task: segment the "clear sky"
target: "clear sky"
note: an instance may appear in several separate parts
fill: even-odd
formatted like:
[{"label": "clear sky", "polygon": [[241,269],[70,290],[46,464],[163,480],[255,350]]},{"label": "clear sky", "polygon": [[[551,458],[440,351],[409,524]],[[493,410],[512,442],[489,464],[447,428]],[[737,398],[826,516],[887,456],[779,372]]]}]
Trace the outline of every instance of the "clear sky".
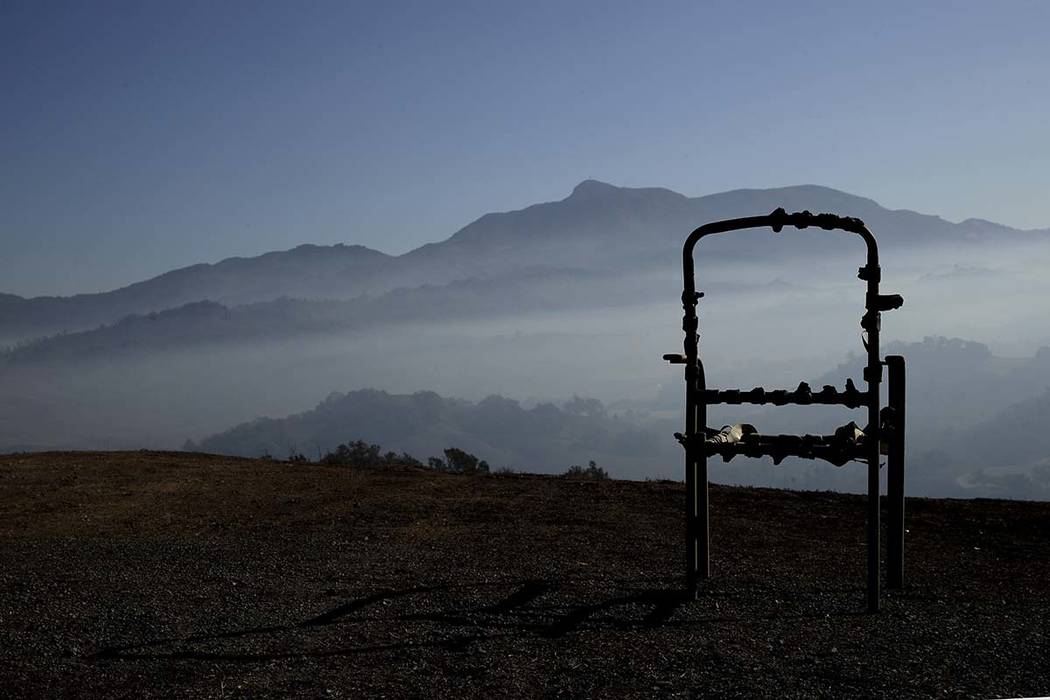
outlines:
[{"label": "clear sky", "polygon": [[483,213],[562,198],[588,176],[625,186],[664,186],[692,196],[735,188],[817,183],[871,197],[888,206],[939,214],[955,221],[976,216],[1026,228],[1050,227],[1050,2],[803,2],[453,2],[202,2],[0,1],[0,291],[29,295],[104,290],[184,265],[312,243],[359,243],[395,254],[448,235]]}]

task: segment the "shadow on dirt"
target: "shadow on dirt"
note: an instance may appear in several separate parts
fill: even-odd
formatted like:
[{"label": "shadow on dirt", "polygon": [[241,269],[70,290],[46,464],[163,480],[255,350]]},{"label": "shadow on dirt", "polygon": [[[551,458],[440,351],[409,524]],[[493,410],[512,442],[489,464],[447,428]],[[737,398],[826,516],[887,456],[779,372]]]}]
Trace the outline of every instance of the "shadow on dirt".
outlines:
[{"label": "shadow on dirt", "polygon": [[[780,617],[849,616],[863,613],[823,610],[809,614],[761,614],[741,616],[675,613],[689,610],[691,602],[681,589],[665,588],[643,589],[591,603],[581,603],[559,596],[564,582],[532,579],[510,583],[480,583],[441,585],[382,590],[346,602],[316,616],[297,623],[251,627],[237,630],[156,639],[144,642],[109,646],[86,656],[89,661],[183,659],[238,662],[260,662],[286,659],[346,656],[376,652],[402,652],[430,647],[459,653],[479,642],[506,638],[531,636],[542,639],[559,639],[583,630],[649,630],[659,628],[681,628]],[[226,641],[271,636],[293,640],[309,641],[303,633],[337,625],[366,625],[385,630],[387,639],[399,633],[417,637],[391,643],[325,647],[299,650],[261,651],[186,649],[191,646],[214,646]],[[506,596],[493,603],[477,605],[467,602],[481,591],[492,586],[512,589]],[[428,634],[419,634],[419,624],[427,626]],[[454,634],[468,628],[472,634]],[[330,636],[320,641],[332,641]]]}]

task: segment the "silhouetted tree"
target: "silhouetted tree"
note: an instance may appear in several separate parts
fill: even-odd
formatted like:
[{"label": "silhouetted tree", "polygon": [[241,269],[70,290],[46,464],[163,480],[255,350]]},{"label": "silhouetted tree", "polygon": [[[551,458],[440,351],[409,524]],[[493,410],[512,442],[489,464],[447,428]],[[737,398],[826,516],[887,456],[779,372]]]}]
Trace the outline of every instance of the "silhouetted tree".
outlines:
[{"label": "silhouetted tree", "polygon": [[328,453],[320,460],[323,464],[371,468],[397,466],[422,466],[421,462],[407,453],[398,454],[392,451],[381,454],[381,446],[374,444],[368,444],[361,440],[344,444],[340,444],[335,450]]},{"label": "silhouetted tree", "polygon": [[450,470],[465,473],[473,473],[477,471],[479,461],[477,457],[459,448],[451,447],[444,450],[445,460]]},{"label": "silhouetted tree", "polygon": [[610,478],[606,470],[598,466],[594,460],[590,460],[587,468],[577,465],[573,465],[562,475],[567,478],[599,480],[606,480]]},{"label": "silhouetted tree", "polygon": [[451,447],[444,450],[444,459],[437,457],[430,457],[427,464],[433,469],[468,474],[489,473],[490,469],[489,464],[476,456],[456,447]]}]

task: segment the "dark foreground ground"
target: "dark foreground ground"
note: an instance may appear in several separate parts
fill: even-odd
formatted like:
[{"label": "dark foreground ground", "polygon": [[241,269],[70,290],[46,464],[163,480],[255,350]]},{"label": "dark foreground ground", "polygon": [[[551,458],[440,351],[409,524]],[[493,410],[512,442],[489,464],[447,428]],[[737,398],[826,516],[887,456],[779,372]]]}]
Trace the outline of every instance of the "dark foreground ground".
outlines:
[{"label": "dark foreground ground", "polygon": [[9,696],[205,697],[658,696],[999,697],[1050,694],[1050,503],[909,500],[906,590],[886,596],[882,614],[863,614],[863,500],[853,496],[715,487],[712,492],[715,578],[695,603],[678,600],[684,490],[679,484],[575,481],[537,476],[468,477],[419,471],[373,471],[162,453],[68,453],[0,456],[0,695]]}]

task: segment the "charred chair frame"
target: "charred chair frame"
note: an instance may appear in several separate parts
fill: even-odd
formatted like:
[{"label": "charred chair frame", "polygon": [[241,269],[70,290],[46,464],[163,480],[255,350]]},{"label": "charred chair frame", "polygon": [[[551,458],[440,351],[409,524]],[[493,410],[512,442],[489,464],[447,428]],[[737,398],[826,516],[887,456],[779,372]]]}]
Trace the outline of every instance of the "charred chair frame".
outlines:
[{"label": "charred chair frame", "polygon": [[[782,207],[767,215],[716,221],[697,228],[688,237],[683,248],[683,308],[684,354],[663,356],[673,364],[685,364],[686,406],[685,434],[675,434],[685,448],[686,506],[686,593],[696,596],[699,581],[710,577],[708,457],[717,454],[728,460],[735,456],[772,456],[775,464],[787,456],[824,459],[840,465],[852,459],[866,461],[868,469],[867,527],[867,609],[878,612],[880,595],[880,440],[888,442],[888,504],[887,583],[890,588],[903,586],[904,450],[904,357],[895,356],[880,359],[879,346],[881,312],[898,308],[904,303],[900,295],[880,295],[881,273],[876,239],[860,219],[805,211],[789,214]],[[867,362],[863,375],[867,388],[859,392],[849,379],[843,392],[829,386],[814,394],[804,382],[795,391],[754,389],[750,391],[708,389],[699,350],[697,304],[704,293],[696,291],[693,254],[695,246],[705,236],[752,228],[770,227],[776,235],[789,225],[802,230],[811,226],[857,234],[865,241],[867,252],[866,264],[859,269],[858,277],[868,283],[861,326],[866,335]],[[717,432],[707,427],[708,404],[750,403],[780,405],[831,404],[867,408],[868,419],[862,440],[851,445],[833,436],[749,436],[755,438],[731,444],[708,441],[708,435]],[[883,364],[888,366],[888,407],[880,413],[880,388]]]}]

